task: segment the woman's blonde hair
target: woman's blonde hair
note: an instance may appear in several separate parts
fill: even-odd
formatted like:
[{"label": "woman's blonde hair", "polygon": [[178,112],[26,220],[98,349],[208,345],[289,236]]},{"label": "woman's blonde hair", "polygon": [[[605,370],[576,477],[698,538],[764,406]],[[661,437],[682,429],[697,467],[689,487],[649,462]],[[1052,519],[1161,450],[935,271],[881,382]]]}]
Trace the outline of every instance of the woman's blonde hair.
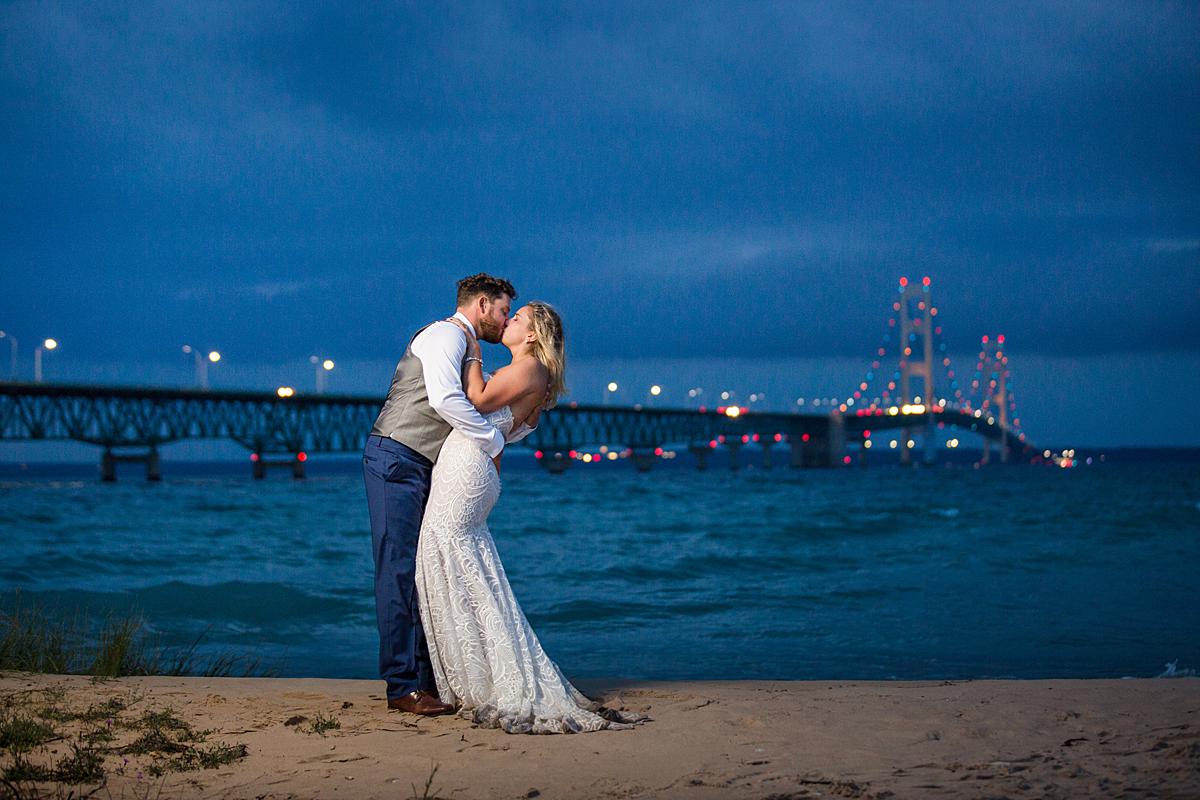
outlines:
[{"label": "woman's blonde hair", "polygon": [[533,355],[547,368],[549,378],[548,387],[548,397],[545,407],[552,408],[556,405],[558,398],[567,392],[565,381],[566,358],[563,323],[558,312],[549,304],[539,301],[532,301],[527,304],[531,314],[531,327],[536,337],[531,347]]}]

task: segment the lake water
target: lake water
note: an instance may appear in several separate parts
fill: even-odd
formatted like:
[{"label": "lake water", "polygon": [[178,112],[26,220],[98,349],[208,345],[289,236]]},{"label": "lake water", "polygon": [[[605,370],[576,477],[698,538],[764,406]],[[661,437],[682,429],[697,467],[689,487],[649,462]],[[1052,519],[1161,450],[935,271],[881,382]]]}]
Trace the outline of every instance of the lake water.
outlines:
[{"label": "lake water", "polygon": [[[517,596],[551,656],[572,676],[672,679],[901,679],[1155,676],[1173,661],[1180,672],[1200,667],[1200,473],[1195,464],[1101,464],[1069,470],[1028,467],[738,471],[665,468],[638,475],[626,461],[549,476],[525,458],[506,465],[503,495],[492,517],[493,532]],[[140,612],[164,645],[185,645],[207,630],[201,654],[228,652],[254,656],[283,676],[375,677],[376,650],[368,521],[361,478],[355,461],[316,464],[305,482],[274,474],[264,481],[251,481],[248,468],[172,470],[161,484],[147,484],[132,473],[113,486],[85,477],[21,473],[10,467],[0,477],[0,585],[7,605],[18,588],[24,601],[93,614]]]}]

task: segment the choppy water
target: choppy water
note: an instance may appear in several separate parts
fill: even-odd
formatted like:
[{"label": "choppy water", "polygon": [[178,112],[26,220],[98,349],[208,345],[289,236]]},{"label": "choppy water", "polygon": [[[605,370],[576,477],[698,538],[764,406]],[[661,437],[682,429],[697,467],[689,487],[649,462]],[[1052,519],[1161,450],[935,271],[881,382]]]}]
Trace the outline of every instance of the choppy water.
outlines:
[{"label": "choppy water", "polygon": [[[1045,468],[794,471],[660,469],[646,476],[619,464],[550,477],[529,466],[510,465],[492,527],[515,591],[552,657],[571,675],[643,678],[832,678],[1105,677],[1158,675],[1170,661],[1183,670],[1200,666],[1200,473],[1194,464],[1104,465],[1067,471]],[[151,486],[131,476],[112,486],[84,479],[0,477],[0,590],[52,606],[94,612],[140,610],[166,644],[186,644],[209,628],[203,652],[249,653],[287,676],[374,677],[376,652],[368,523],[360,476],[352,462],[297,483],[278,475],[256,483],[245,472],[178,477]]]}]

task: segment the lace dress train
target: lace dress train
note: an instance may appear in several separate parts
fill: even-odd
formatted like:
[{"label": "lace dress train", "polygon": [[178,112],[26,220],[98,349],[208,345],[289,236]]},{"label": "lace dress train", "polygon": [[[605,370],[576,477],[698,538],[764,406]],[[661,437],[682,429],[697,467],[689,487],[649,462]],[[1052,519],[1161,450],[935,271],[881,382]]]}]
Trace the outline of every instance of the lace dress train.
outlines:
[{"label": "lace dress train", "polygon": [[[500,479],[490,458],[468,439],[455,431],[448,436],[433,470],[430,493],[421,528],[415,569],[421,617],[441,701],[461,705],[460,714],[485,727],[498,727],[509,733],[570,733],[631,727],[642,718],[627,717],[603,708],[577,691],[546,654],[513,595],[486,521],[500,494]],[[511,410],[506,407],[486,416],[512,443],[531,432],[524,426],[513,432]]]}]

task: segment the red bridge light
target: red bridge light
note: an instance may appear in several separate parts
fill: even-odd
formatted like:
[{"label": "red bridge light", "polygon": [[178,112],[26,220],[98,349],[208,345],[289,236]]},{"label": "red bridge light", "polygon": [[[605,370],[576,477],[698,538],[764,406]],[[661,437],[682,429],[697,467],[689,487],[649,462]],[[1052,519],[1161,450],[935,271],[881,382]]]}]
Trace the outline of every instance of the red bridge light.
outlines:
[{"label": "red bridge light", "polygon": [[906,287],[908,283],[908,278],[903,276],[899,279],[899,283],[901,287]]},{"label": "red bridge light", "polygon": [[541,459],[545,456],[544,455],[543,451],[539,450],[538,450],[534,452],[535,459]]},{"label": "red bridge light", "polygon": [[302,451],[296,455],[297,461],[304,463],[307,459],[307,454]]},{"label": "red bridge light", "polygon": [[250,456],[250,460],[253,462],[258,462],[260,458],[259,454],[257,453],[252,453]]},{"label": "red bridge light", "polygon": [[801,438],[802,442],[808,442],[810,439],[810,434],[808,433],[804,433]]}]

